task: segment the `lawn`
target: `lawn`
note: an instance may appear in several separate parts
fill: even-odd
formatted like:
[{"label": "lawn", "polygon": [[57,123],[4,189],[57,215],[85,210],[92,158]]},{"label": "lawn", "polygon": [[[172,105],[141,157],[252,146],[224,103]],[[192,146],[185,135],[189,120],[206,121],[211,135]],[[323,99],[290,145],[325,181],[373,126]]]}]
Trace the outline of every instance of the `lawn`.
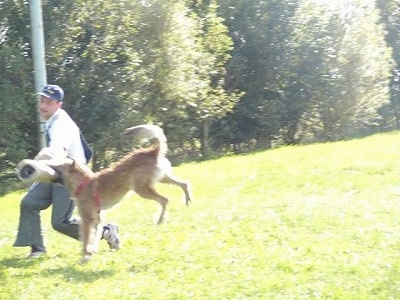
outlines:
[{"label": "lawn", "polygon": [[157,204],[129,194],[123,201],[107,212],[107,220],[118,222],[123,246],[118,252],[109,252],[106,243],[102,242],[100,252],[86,265],[79,264],[81,244],[53,231],[49,222],[50,209],[43,212],[43,225],[47,242],[48,256],[34,260],[25,260],[28,248],[12,248],[18,222],[19,203],[23,192],[17,192],[0,198],[0,278],[2,282],[0,299],[375,299],[400,299],[400,133],[389,133],[355,140],[332,143],[285,147],[246,155],[231,156],[199,163],[189,163],[175,168],[175,175],[191,180],[194,196],[193,205],[185,208],[181,191],[175,187],[159,185],[159,190],[171,199],[167,223],[160,226],[153,225],[153,216],[157,209]]}]

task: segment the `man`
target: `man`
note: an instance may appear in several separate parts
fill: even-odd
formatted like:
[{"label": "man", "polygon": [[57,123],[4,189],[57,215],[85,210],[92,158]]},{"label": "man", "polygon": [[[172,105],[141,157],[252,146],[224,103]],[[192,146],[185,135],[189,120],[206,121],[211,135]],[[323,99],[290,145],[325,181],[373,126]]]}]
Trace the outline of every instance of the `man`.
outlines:
[{"label": "man", "polygon": [[[40,211],[46,209],[51,205],[53,205],[51,220],[52,227],[59,232],[75,239],[79,240],[79,230],[78,223],[72,217],[75,206],[66,188],[60,184],[34,183],[23,198],[20,207],[20,215],[18,232],[16,240],[14,244],[15,247],[26,246],[31,246],[31,251],[28,258],[36,258],[46,253],[41,228]],[[62,109],[64,94],[63,90],[57,85],[46,85],[40,94],[39,111],[40,115],[46,120],[45,127],[47,147],[43,148],[35,158],[36,160],[45,159],[52,157],[68,157],[82,163],[86,163],[84,148],[79,128],[66,112]],[[109,223],[103,227],[103,237],[108,243],[111,249],[119,249],[120,244],[118,236],[118,228],[115,224]]]}]

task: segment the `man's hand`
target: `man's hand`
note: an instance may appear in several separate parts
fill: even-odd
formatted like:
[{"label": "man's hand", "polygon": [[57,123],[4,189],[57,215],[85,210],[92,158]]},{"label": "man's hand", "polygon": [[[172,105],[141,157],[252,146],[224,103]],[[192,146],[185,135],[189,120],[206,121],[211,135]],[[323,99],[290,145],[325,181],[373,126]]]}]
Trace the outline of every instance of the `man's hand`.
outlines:
[{"label": "man's hand", "polygon": [[34,160],[50,160],[54,158],[55,156],[54,154],[49,148],[45,147],[35,156]]}]

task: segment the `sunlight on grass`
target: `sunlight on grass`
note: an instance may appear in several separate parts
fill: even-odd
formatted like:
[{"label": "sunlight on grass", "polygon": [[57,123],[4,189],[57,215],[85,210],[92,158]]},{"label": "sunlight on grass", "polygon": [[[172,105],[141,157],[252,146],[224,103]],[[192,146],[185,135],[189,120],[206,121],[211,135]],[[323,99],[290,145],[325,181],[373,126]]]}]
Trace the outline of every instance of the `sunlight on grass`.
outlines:
[{"label": "sunlight on grass", "polygon": [[400,264],[399,221],[400,209],[399,162],[400,136],[396,132],[351,141],[281,148],[247,155],[222,158],[200,163],[189,163],[174,169],[177,176],[190,179],[193,187],[194,201],[190,207],[184,207],[182,191],[172,186],[158,185],[159,191],[170,198],[167,223],[156,227],[151,220],[158,208],[156,203],[130,195],[107,213],[107,220],[119,222],[123,247],[117,252],[109,252],[106,243],[102,242],[99,254],[85,266],[79,264],[80,244],[51,230],[49,222],[49,210],[45,211],[43,220],[49,255],[38,260],[30,261],[24,259],[27,249],[12,248],[17,226],[19,205],[22,191],[0,198],[0,225],[3,230],[0,239],[1,266],[0,277],[3,282],[0,299],[33,299],[227,299],[397,299],[400,294]]}]

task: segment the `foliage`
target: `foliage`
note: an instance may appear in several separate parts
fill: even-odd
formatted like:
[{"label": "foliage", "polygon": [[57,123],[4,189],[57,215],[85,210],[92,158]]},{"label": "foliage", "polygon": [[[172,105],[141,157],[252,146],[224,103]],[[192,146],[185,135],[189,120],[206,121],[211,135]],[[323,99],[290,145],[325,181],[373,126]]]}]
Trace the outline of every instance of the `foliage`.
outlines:
[{"label": "foliage", "polygon": [[381,15],[382,23],[384,24],[388,34],[385,36],[387,43],[391,48],[393,52],[392,55],[394,62],[392,69],[392,73],[390,85],[391,92],[390,95],[390,103],[382,108],[381,112],[382,118],[381,122],[383,128],[393,128],[400,129],[400,53],[398,50],[400,46],[400,24],[399,22],[400,12],[398,8],[400,5],[400,0],[376,0],[377,6],[381,11]]},{"label": "foliage", "polygon": [[225,131],[235,131],[230,143],[246,144],[255,139],[262,147],[269,147],[276,143],[293,144],[304,142],[339,140],[367,132],[372,132],[380,120],[379,109],[388,103],[389,95],[388,87],[391,65],[391,52],[384,40],[385,30],[379,22],[379,11],[372,5],[363,6],[362,1],[264,1],[251,5],[249,1],[228,1],[222,13],[229,15],[229,27],[236,42],[235,51],[232,61],[228,66],[232,83],[247,93],[235,108],[234,114],[225,119]]},{"label": "foliage", "polygon": [[[227,59],[230,46],[226,29],[222,24],[222,19],[216,16],[216,6],[214,2],[205,18],[200,18],[186,7],[184,1],[149,1],[143,2],[121,1],[116,2],[104,1],[69,1],[60,0],[43,3],[44,21],[48,74],[48,81],[62,86],[66,93],[64,108],[72,115],[95,150],[94,168],[98,169],[109,164],[108,153],[112,152],[119,156],[125,143],[117,138],[124,127],[146,122],[162,124],[167,132],[185,133],[170,139],[172,145],[182,145],[189,139],[193,139],[192,145],[196,144],[196,137],[191,136],[187,130],[188,126],[196,127],[201,118],[201,112],[209,108],[214,118],[221,117],[231,109],[238,96],[229,96],[223,88],[224,70],[224,63]],[[0,8],[2,14],[6,15],[8,7],[14,7],[10,11],[27,16],[28,5],[13,6],[13,1],[9,1]],[[11,31],[14,19],[10,17],[4,21],[2,27],[7,33]],[[16,37],[29,36],[28,26],[24,26]],[[2,45],[13,45],[12,34],[8,39],[2,40]],[[26,66],[30,66],[31,61],[25,61]],[[31,54],[28,46],[27,57]],[[15,52],[18,48],[11,48]]]},{"label": "foliage", "polygon": [[398,150],[400,146],[399,133],[391,133],[352,141],[285,147],[273,150],[182,165],[174,170],[176,174],[191,181],[195,198],[192,206],[186,207],[177,200],[184,196],[176,187],[158,185],[159,190],[171,199],[168,222],[160,226],[153,226],[151,219],[158,205],[131,195],[107,213],[107,220],[118,221],[123,247],[117,252],[109,252],[106,243],[102,240],[100,252],[86,265],[79,265],[80,244],[53,231],[50,226],[50,209],[44,212],[44,225],[49,255],[37,260],[25,260],[27,248],[12,248],[18,219],[18,208],[21,192],[0,198],[0,225],[2,232],[0,246],[2,288],[0,294],[0,299],[115,299],[366,299],[396,299],[399,294],[400,258],[398,234],[399,228]]},{"label": "foliage", "polygon": [[[161,125],[167,134],[173,160],[177,162],[258,148],[264,149],[286,144],[296,144],[339,140],[399,128],[399,93],[398,0],[343,0],[337,1],[315,0],[268,0],[264,1],[242,0],[211,0],[81,1],[43,1],[43,8],[48,82],[60,84],[66,92],[65,108],[77,122],[89,142],[95,149],[94,170],[106,166],[130,149],[132,142],[121,140],[119,133],[126,127],[148,122]],[[29,25],[29,2],[17,0],[0,1],[0,63],[3,71],[0,76],[2,118],[0,144],[1,175],[10,174],[18,160],[33,156],[38,149],[33,87],[31,36]],[[17,96],[20,102],[11,101]]]},{"label": "foliage", "polygon": [[[264,147],[270,147],[273,136],[277,134],[280,129],[285,108],[281,101],[279,83],[286,79],[287,73],[283,79],[280,74],[280,69],[287,63],[291,63],[284,56],[288,43],[288,37],[290,33],[290,22],[299,1],[263,1],[256,3],[246,0],[239,1],[226,1],[221,8],[226,17],[226,21],[235,45],[231,60],[228,64],[228,77],[227,81],[230,88],[236,88],[246,93],[235,108],[233,113],[215,126],[214,131],[223,133],[216,137],[216,143],[233,144],[237,147],[241,144],[245,144],[254,139]],[[295,117],[289,113],[288,118]]]},{"label": "foliage", "polygon": [[[345,1],[327,5],[326,8],[316,9],[311,1],[300,8],[298,13],[303,24],[295,33],[301,36],[305,32],[313,32],[312,38],[305,43],[300,53],[308,53],[298,71],[303,73],[301,87],[307,99],[307,105],[303,109],[306,116],[301,123],[308,123],[306,132],[310,135],[310,131],[319,136],[319,140],[337,140],[352,136],[373,125],[379,120],[378,109],[388,102],[388,86],[391,65],[390,52],[384,41],[384,33],[383,28],[377,25],[378,11],[372,7],[366,7],[362,13],[359,10],[361,2]],[[313,15],[320,21],[304,19],[304,11],[316,10]],[[316,84],[321,88],[315,93],[314,85]],[[371,34],[372,26],[375,34]],[[308,51],[303,48],[308,45]],[[314,23],[320,24],[317,28]],[[310,67],[309,71],[305,63]]]},{"label": "foliage", "polygon": [[[31,78],[26,75],[32,72],[32,66],[26,63],[29,58],[29,48],[27,44],[28,36],[25,31],[26,21],[25,22],[26,14],[21,13],[20,9],[23,4],[22,2],[17,2],[11,6],[11,2],[6,1],[1,4],[0,15],[0,71],[0,116],[0,181],[2,184],[0,187],[0,194],[4,193],[17,186],[16,178],[14,170],[16,164],[22,157],[26,157],[32,154],[38,143],[36,136],[38,126],[34,123],[36,119],[35,100],[31,87]],[[17,53],[15,49],[19,50]]]}]

